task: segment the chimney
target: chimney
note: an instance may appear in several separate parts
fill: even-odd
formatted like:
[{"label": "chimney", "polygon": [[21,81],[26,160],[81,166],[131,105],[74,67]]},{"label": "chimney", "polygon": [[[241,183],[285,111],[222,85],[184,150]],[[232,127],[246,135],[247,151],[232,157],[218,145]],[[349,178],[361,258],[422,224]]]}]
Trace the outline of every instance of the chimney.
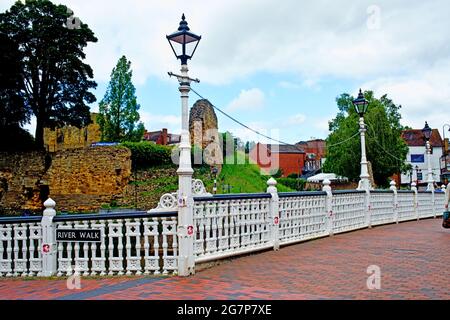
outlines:
[{"label": "chimney", "polygon": [[167,128],[163,128],[162,131],[162,139],[161,144],[164,145],[168,145],[168,137]]}]

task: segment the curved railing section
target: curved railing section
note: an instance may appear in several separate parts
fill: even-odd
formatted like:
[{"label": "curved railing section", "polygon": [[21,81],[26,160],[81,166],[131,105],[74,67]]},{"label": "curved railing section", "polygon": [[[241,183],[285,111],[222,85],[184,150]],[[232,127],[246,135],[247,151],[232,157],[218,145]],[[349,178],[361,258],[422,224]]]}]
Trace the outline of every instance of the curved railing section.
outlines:
[{"label": "curved railing section", "polygon": [[[282,246],[368,227],[441,216],[446,202],[444,191],[420,192],[414,187],[410,190],[397,190],[393,182],[389,190],[332,190],[328,182],[323,186],[323,191],[309,192],[277,192],[275,179],[269,179],[267,193],[220,195],[212,195],[205,192],[204,188],[199,188],[192,198],[179,201],[177,194],[163,197],[157,208],[146,212],[131,212],[67,215],[56,215],[55,204],[51,198],[43,204],[47,207],[42,216],[14,217],[0,217],[0,276],[44,276],[48,275],[67,276],[75,274],[86,276],[108,275],[176,274],[187,260],[201,263],[267,249],[277,249]],[[59,231],[76,234],[94,232],[98,238],[92,242],[81,238],[58,239]],[[192,207],[192,219],[180,220],[178,209],[179,204]],[[186,221],[180,226],[179,221]]]}]

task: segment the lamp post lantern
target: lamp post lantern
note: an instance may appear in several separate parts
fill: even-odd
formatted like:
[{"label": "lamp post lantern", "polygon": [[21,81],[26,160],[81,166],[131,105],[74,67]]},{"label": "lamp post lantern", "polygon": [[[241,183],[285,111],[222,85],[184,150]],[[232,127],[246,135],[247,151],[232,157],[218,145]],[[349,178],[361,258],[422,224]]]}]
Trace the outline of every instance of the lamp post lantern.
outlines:
[{"label": "lamp post lantern", "polygon": [[431,148],[430,139],[432,134],[432,130],[429,126],[427,122],[425,122],[425,126],[422,130],[422,132],[426,141],[426,149],[428,170],[427,173],[427,191],[434,191],[434,185],[432,168],[431,163]]},{"label": "lamp post lantern", "polygon": [[187,230],[193,230],[193,208],[192,185],[192,178],[193,170],[191,164],[191,148],[188,123],[188,100],[191,81],[198,82],[200,80],[189,78],[188,71],[187,60],[191,59],[195,52],[201,37],[191,32],[184,14],[177,30],[166,37],[177,59],[181,60],[181,74],[177,75],[169,72],[169,76],[175,76],[179,83],[179,90],[181,94],[181,98],[182,118],[179,165],[177,172],[179,178],[178,197],[178,230],[179,240],[178,274],[181,276],[187,276],[195,272],[194,268],[195,266],[193,250],[193,234]]},{"label": "lamp post lantern", "polygon": [[364,115],[367,111],[368,107],[368,102],[365,98],[360,88],[357,99],[353,100],[353,104],[355,109],[359,116],[359,127],[361,142],[361,167],[360,180],[358,186],[358,190],[365,190],[367,191],[371,189],[371,186],[369,178],[368,168],[368,164],[366,156],[366,152],[365,137],[366,127],[364,121]]}]

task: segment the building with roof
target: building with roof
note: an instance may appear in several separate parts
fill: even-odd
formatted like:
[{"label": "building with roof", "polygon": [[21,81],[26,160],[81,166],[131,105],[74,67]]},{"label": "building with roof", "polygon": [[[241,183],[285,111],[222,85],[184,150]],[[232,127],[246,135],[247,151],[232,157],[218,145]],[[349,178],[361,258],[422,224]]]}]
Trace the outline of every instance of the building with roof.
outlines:
[{"label": "building with roof", "polygon": [[257,164],[264,173],[273,174],[279,169],[281,169],[282,175],[285,177],[291,174],[297,174],[302,175],[305,163],[305,156],[306,154],[304,150],[295,145],[271,144],[266,144],[258,143],[249,151],[249,158],[251,162]]},{"label": "building with roof", "polygon": [[[422,132],[422,129],[409,129],[403,131],[401,135],[408,146],[409,149],[407,155],[406,162],[412,165],[412,170],[405,174],[401,174],[401,185],[407,185],[415,181],[418,186],[426,186],[427,182],[427,175],[428,167],[426,149],[426,141]],[[431,150],[431,164],[433,175],[434,182],[440,183],[441,179],[441,158],[443,154],[443,141],[438,129],[432,129],[432,132],[430,140]]]},{"label": "building with roof", "polygon": [[321,139],[314,139],[306,141],[301,141],[295,144],[296,146],[305,151],[306,156],[305,159],[305,164],[303,172],[304,177],[308,177],[314,175],[320,171],[324,162],[326,154],[326,144],[325,140]]},{"label": "building with roof", "polygon": [[168,133],[168,129],[164,128],[162,130],[149,132],[145,131],[143,139],[147,141],[153,142],[160,145],[174,145],[179,144],[181,139],[181,135]]}]

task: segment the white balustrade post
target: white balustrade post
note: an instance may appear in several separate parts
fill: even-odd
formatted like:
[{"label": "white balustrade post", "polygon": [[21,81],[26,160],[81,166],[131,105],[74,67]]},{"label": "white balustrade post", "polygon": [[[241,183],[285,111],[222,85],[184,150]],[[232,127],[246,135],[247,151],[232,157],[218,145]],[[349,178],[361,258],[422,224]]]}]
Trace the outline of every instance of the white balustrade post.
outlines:
[{"label": "white balustrade post", "polygon": [[333,230],[334,216],[332,208],[332,194],[331,183],[329,179],[325,179],[323,182],[322,192],[323,191],[327,193],[325,204],[327,220],[327,231],[330,236],[334,234]]},{"label": "white balustrade post", "polygon": [[436,219],[437,215],[435,201],[435,189],[433,189],[435,188],[431,189],[431,193],[432,193],[431,195],[432,207],[434,219]]},{"label": "white balustrade post", "polygon": [[369,179],[368,164],[367,158],[366,155],[366,150],[365,133],[367,130],[365,125],[363,116],[361,116],[359,120],[360,131],[361,151],[361,159],[360,164],[361,168],[360,179],[357,190],[366,190],[368,193],[368,190],[372,189],[372,187]]},{"label": "white balustrade post", "polygon": [[370,191],[371,190],[367,189],[365,191],[365,210],[366,224],[368,228],[372,228],[371,209],[371,202]]},{"label": "white balustrade post", "polygon": [[413,200],[413,206],[416,219],[419,220],[418,201],[418,192],[415,181],[411,185],[411,189],[414,193]]},{"label": "white balustrade post", "polygon": [[188,119],[189,113],[188,100],[191,81],[188,76],[188,68],[186,64],[181,65],[181,75],[178,79],[180,84],[179,89],[181,94],[182,110],[182,126],[180,146],[180,152],[179,167],[177,171],[179,184],[178,195],[178,233],[179,241],[178,276],[188,276],[195,273],[194,246],[193,205],[194,207],[192,192],[192,176],[194,171],[191,166],[191,148]]},{"label": "white balustrade post", "polygon": [[398,224],[399,223],[398,218],[398,203],[397,188],[395,183],[396,182],[392,180],[390,184],[390,190],[393,191],[393,221]]},{"label": "white balustrade post", "polygon": [[45,208],[41,222],[42,230],[42,246],[40,249],[42,252],[42,273],[39,275],[46,277],[52,276],[56,273],[57,269],[57,256],[56,233],[56,226],[53,222],[53,219],[56,214],[55,208],[56,204],[50,197],[44,203]]},{"label": "white balustrade post", "polygon": [[273,242],[273,246],[274,250],[279,250],[279,225],[280,221],[279,208],[279,199],[277,190],[276,185],[277,183],[275,179],[271,177],[267,182],[268,187],[266,192],[271,194],[271,198],[269,206],[270,217],[272,222],[271,223],[271,238]]}]

